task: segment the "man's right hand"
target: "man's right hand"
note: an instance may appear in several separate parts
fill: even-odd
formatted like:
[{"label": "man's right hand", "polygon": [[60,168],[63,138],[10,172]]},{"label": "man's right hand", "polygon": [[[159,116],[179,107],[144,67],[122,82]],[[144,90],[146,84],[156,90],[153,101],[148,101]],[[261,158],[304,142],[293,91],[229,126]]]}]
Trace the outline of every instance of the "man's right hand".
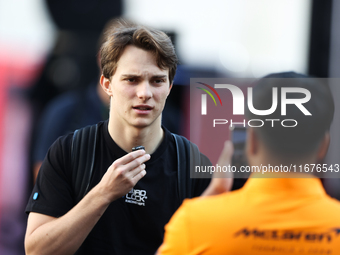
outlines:
[{"label": "man's right hand", "polygon": [[136,150],[138,151],[131,152],[124,156],[114,161],[102,178],[102,179],[96,188],[98,188],[103,193],[103,197],[107,198],[109,203],[127,194],[146,173],[144,163],[150,159],[150,155],[143,150]]}]

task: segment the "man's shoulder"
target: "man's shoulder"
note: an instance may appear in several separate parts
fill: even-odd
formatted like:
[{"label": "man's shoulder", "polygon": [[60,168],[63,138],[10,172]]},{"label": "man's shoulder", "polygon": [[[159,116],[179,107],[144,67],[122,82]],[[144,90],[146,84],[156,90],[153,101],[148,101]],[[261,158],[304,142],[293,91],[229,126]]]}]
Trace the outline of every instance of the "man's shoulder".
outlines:
[{"label": "man's shoulder", "polygon": [[80,134],[80,138],[82,139],[92,134],[90,131],[91,130],[97,130],[102,133],[102,128],[106,121],[101,121],[96,124],[83,127],[67,134],[60,136],[55,140],[51,147],[52,148],[56,148],[69,149],[72,145],[73,139],[75,138],[75,134],[78,133]]},{"label": "man's shoulder", "polygon": [[107,125],[108,120],[102,120],[104,121],[99,121],[98,123],[85,126],[78,129],[78,131],[84,130],[88,130],[92,128],[97,128],[99,130],[103,128],[106,123]]},{"label": "man's shoulder", "polygon": [[92,151],[91,148],[95,148],[97,143],[98,137],[103,136],[105,132],[108,132],[104,129],[107,129],[107,124],[108,120],[104,121],[101,121],[96,124],[86,126],[76,130],[73,132],[69,134],[71,140],[72,154],[74,150],[75,151],[79,151],[82,155],[83,154],[87,152]]},{"label": "man's shoulder", "polygon": [[64,150],[70,147],[73,134],[73,132],[60,136],[54,141],[49,150],[52,150],[53,153],[56,150]]},{"label": "man's shoulder", "polygon": [[325,218],[331,219],[335,221],[340,224],[340,216],[339,218],[340,210],[340,201],[336,199],[332,198],[327,195],[324,199],[320,201],[321,204],[315,206],[318,207],[314,209],[318,211],[319,212],[314,212],[318,214],[324,215]]},{"label": "man's shoulder", "polygon": [[[200,151],[197,145],[189,140],[189,139],[184,136],[173,133],[172,133],[169,131],[165,129],[165,130],[170,133],[173,138],[176,143],[176,141],[179,142],[183,142],[183,143],[188,145],[190,147],[187,147],[195,153],[195,151],[198,152],[200,152],[201,156],[202,156],[207,159],[209,159],[201,152]],[[195,150],[197,147],[197,151]]]}]

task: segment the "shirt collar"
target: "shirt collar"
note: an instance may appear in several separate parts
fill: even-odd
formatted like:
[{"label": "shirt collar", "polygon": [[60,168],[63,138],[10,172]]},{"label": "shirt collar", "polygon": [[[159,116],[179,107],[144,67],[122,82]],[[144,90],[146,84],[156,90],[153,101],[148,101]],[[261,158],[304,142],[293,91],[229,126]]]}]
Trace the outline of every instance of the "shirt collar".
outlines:
[{"label": "shirt collar", "polygon": [[284,174],[283,174],[270,174],[266,173],[262,175],[257,174],[253,174],[248,180],[244,186],[245,192],[251,192],[253,196],[255,192],[256,193],[270,195],[276,195],[283,192],[287,195],[292,194],[292,196],[298,195],[296,194],[309,196],[310,195],[314,196],[317,195],[323,196],[327,194],[326,193],[321,182],[321,180],[311,175]]}]

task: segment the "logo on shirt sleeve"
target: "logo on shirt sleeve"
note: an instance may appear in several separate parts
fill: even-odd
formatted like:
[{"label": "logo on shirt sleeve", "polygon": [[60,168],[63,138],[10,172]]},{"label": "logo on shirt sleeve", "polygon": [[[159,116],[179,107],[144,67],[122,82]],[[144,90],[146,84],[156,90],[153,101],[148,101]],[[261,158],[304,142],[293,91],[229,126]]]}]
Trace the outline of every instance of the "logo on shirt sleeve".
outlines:
[{"label": "logo on shirt sleeve", "polygon": [[39,195],[38,192],[35,192],[33,196],[33,200],[37,200]]}]

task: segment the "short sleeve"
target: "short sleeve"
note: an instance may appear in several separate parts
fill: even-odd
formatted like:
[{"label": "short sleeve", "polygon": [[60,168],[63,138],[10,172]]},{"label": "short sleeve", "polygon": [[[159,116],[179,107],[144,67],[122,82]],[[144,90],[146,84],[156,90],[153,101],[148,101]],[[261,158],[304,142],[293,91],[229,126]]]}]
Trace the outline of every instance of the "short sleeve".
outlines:
[{"label": "short sleeve", "polygon": [[74,201],[71,180],[71,166],[70,153],[72,138],[72,134],[58,138],[55,142],[54,142],[48,151],[39,172],[36,183],[34,187],[26,208],[26,213],[35,212],[55,217],[59,217],[67,213],[74,205]]},{"label": "short sleeve", "polygon": [[175,255],[184,254],[188,254],[189,250],[190,237],[190,233],[188,233],[188,223],[187,202],[190,200],[185,200],[178,210],[175,213],[172,217],[169,222],[165,227],[165,232],[163,244],[160,247],[157,254],[164,255],[177,254]]}]

